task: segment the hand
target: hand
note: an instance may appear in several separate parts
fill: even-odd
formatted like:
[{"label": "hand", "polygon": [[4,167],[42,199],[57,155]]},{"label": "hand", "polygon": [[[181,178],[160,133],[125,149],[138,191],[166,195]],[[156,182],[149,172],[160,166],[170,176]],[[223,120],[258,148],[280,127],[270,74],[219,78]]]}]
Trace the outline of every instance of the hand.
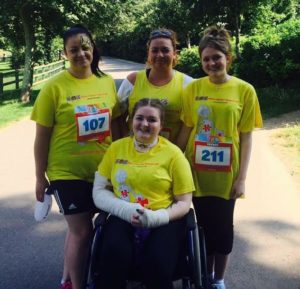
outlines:
[{"label": "hand", "polygon": [[233,185],[231,190],[230,197],[232,199],[236,199],[241,197],[245,195],[245,180],[242,180],[236,179]]},{"label": "hand", "polygon": [[136,209],[136,213],[135,211],[131,217],[131,224],[135,227],[143,227],[143,224],[141,220],[140,219],[140,215],[143,214],[144,210],[143,208],[140,209]]},{"label": "hand", "polygon": [[132,217],[132,224],[137,226],[140,227],[152,228],[161,226],[169,223],[169,215],[166,209],[162,209],[156,210],[155,211],[148,209],[144,208],[142,209],[138,209],[136,210],[138,214],[139,215],[133,214]]},{"label": "hand", "polygon": [[44,197],[45,191],[49,186],[49,183],[46,177],[36,178],[36,186],[35,191],[36,189],[36,200],[42,202],[44,201]]}]

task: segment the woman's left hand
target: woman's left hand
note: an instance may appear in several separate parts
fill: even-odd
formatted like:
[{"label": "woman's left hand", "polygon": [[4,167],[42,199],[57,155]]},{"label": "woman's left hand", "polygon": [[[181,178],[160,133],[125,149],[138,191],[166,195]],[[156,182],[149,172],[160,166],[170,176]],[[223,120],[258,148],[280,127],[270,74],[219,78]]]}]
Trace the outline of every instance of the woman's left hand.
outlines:
[{"label": "woman's left hand", "polygon": [[242,197],[244,194],[245,196],[245,180],[242,180],[236,179],[232,187],[231,193],[230,196],[231,199],[236,199]]}]

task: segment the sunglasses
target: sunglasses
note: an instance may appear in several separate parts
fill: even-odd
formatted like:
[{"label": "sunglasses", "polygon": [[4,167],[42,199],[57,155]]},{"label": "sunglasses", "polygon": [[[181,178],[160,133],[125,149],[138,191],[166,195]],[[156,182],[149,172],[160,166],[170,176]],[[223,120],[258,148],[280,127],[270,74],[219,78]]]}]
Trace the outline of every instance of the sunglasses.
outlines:
[{"label": "sunglasses", "polygon": [[168,31],[156,30],[155,30],[151,32],[150,35],[150,39],[152,39],[162,37],[171,39],[172,37],[172,33]]}]

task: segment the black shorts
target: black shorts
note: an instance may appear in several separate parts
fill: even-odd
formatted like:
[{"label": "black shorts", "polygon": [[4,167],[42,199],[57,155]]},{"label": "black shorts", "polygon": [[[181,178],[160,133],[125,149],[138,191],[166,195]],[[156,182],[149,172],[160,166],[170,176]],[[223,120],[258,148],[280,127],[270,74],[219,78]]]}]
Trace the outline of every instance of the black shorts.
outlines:
[{"label": "black shorts", "polygon": [[226,200],[222,198],[214,197],[193,197],[193,203],[197,218],[197,222],[202,226],[204,231],[206,243],[206,247],[207,255],[212,255],[216,253],[227,255],[232,251],[234,235],[233,226],[233,216],[234,212],[235,200]]},{"label": "black shorts", "polygon": [[60,212],[65,215],[69,215],[87,212],[91,212],[91,213],[95,212],[97,208],[95,207],[92,196],[93,183],[81,180],[56,180],[50,182],[50,187],[54,195],[59,208]]}]

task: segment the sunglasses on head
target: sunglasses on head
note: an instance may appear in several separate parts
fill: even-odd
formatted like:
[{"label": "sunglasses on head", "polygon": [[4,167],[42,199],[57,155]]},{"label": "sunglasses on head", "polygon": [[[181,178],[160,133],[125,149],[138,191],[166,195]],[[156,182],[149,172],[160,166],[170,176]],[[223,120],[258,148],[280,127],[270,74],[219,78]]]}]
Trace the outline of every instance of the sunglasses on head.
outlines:
[{"label": "sunglasses on head", "polygon": [[172,37],[172,33],[168,31],[160,30],[155,30],[153,31],[152,31],[150,35],[150,39],[158,38],[161,37],[170,38]]}]

